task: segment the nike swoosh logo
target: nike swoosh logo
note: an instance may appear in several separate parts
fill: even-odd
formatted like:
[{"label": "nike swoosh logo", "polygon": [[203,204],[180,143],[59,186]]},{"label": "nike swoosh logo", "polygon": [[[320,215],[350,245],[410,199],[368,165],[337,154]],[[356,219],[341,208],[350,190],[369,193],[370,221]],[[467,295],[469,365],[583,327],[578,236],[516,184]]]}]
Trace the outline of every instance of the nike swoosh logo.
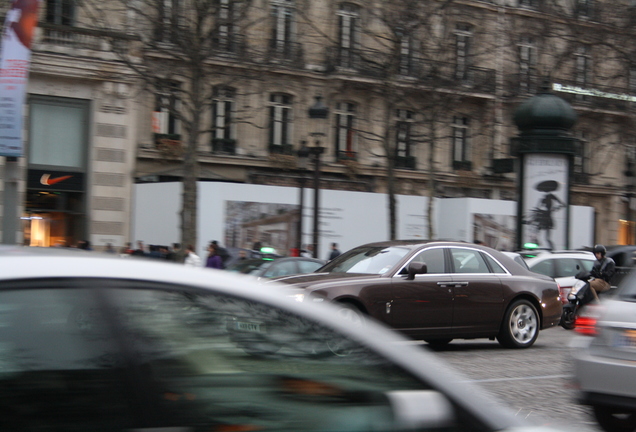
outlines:
[{"label": "nike swoosh logo", "polygon": [[55,178],[51,179],[49,174],[43,174],[40,180],[40,183],[44,185],[53,185],[57,183],[61,182],[72,177],[72,175],[68,175]]}]

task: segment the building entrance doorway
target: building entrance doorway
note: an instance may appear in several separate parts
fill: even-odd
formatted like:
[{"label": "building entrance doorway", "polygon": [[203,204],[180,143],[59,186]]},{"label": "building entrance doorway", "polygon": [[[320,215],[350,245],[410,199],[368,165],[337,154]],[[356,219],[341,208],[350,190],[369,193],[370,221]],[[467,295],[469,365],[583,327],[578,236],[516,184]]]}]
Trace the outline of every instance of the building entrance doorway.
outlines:
[{"label": "building entrance doorway", "polygon": [[24,245],[41,247],[60,246],[70,247],[76,245],[79,240],[83,240],[85,235],[85,216],[83,210],[83,193],[77,192],[54,192],[38,190],[28,190],[25,211],[22,217],[24,240]]}]

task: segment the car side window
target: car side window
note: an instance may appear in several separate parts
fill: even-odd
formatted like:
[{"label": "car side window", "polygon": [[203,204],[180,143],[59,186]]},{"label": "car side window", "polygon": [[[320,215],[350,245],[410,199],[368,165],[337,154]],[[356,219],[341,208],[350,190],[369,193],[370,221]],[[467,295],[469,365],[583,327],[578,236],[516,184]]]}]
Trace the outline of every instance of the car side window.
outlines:
[{"label": "car side window", "polygon": [[594,260],[581,260],[580,262],[581,268],[586,270],[587,271],[591,271],[594,265]]},{"label": "car side window", "polygon": [[307,261],[297,261],[301,273],[310,273],[315,271],[323,265],[323,264],[319,262]]},{"label": "car side window", "polygon": [[553,260],[545,260],[540,262],[539,262],[534,265],[531,267],[531,271],[548,276],[552,277],[556,277],[554,275],[554,271]]},{"label": "car side window", "polygon": [[492,270],[493,273],[501,274],[505,274],[506,270],[497,262],[490,256],[486,254],[484,254],[485,258],[489,265]]},{"label": "car side window", "polygon": [[451,255],[454,266],[454,273],[491,273],[483,257],[479,251],[471,249],[450,248]]},{"label": "car side window", "polygon": [[561,277],[574,276],[581,270],[576,268],[579,264],[579,260],[572,258],[561,258],[556,261],[557,266],[554,277]]},{"label": "car side window", "polygon": [[160,427],[192,427],[198,430],[234,430],[286,430],[303,431],[316,430],[351,431],[374,430],[381,431],[396,430],[389,397],[392,392],[400,390],[416,391],[430,389],[427,385],[353,340],[313,321],[273,306],[226,295],[166,289],[122,289],[111,290],[116,306],[118,320],[123,323],[124,334],[131,338],[141,370],[147,371],[158,392],[159,412],[163,414]]},{"label": "car side window", "polygon": [[[425,263],[427,266],[427,274],[435,274],[446,273],[445,269],[444,258],[444,249],[440,248],[430,248],[423,251],[416,255],[411,262]],[[405,267],[399,274],[406,274],[408,273]]]},{"label": "car side window", "polygon": [[128,389],[124,379],[126,362],[99,302],[95,290],[61,287],[27,287],[18,291],[14,283],[11,290],[0,290],[0,408],[0,430],[80,430],[103,431],[126,430],[135,426],[132,408],[136,403],[131,400],[132,384]]}]

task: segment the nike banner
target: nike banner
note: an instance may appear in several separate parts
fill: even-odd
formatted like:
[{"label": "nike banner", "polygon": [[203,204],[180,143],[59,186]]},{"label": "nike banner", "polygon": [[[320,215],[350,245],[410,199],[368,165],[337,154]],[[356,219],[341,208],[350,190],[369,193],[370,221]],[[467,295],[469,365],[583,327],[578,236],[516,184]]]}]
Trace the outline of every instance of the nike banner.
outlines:
[{"label": "nike banner", "polygon": [[11,8],[7,14],[2,34],[2,41],[0,59],[0,156],[7,156],[18,157],[23,156],[22,134],[23,110],[31,56],[31,48],[38,17],[38,11],[40,0],[13,0]]}]

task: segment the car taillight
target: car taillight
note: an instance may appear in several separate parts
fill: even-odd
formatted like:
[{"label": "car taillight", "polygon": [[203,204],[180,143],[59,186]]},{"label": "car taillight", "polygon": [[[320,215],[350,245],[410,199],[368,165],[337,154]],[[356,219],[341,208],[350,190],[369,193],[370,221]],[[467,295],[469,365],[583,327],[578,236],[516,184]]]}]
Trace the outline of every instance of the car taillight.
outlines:
[{"label": "car taillight", "polygon": [[602,310],[602,306],[597,304],[589,304],[579,311],[579,313],[575,320],[575,325],[574,330],[581,335],[592,336],[598,335],[599,331],[597,326],[599,317],[600,317]]},{"label": "car taillight", "polygon": [[588,336],[595,336],[598,334],[596,326],[597,322],[597,318],[585,316],[583,317],[580,316],[575,318],[575,325],[574,329],[577,333]]}]

